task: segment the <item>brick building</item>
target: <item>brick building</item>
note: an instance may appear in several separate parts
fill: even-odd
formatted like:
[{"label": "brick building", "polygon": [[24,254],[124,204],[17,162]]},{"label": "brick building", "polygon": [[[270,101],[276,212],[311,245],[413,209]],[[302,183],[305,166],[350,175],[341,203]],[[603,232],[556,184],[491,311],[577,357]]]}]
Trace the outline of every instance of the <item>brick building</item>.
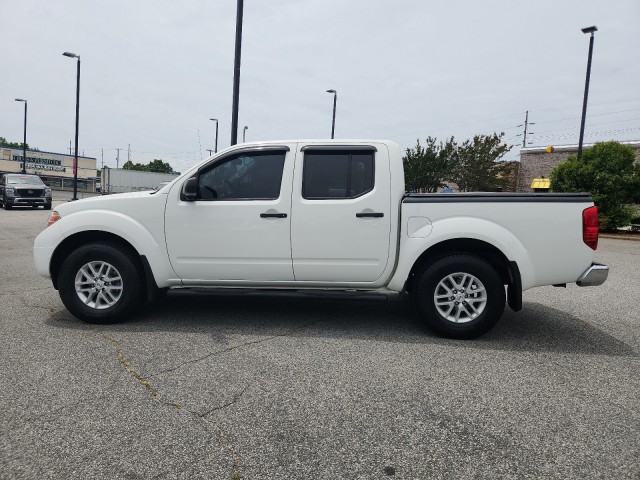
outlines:
[{"label": "brick building", "polygon": [[[569,157],[577,155],[578,145],[566,145],[562,146],[554,146],[554,153],[548,153],[545,147],[522,148],[520,152],[521,156],[520,167],[518,172],[517,189],[518,192],[533,192],[532,184],[535,179],[549,178],[551,171]],[[631,146],[635,150],[636,162],[640,162],[640,141],[627,141],[620,144]],[[583,151],[593,146],[595,144],[583,144]]]}]

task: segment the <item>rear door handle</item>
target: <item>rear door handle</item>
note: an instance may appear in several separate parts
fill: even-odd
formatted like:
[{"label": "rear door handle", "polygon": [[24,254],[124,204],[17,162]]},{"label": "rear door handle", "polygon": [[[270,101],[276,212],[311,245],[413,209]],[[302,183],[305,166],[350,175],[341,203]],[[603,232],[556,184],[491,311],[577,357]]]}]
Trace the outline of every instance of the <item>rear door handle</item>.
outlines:
[{"label": "rear door handle", "polygon": [[384,213],[380,212],[363,212],[359,213],[356,213],[356,217],[361,218],[379,218],[384,217]]},{"label": "rear door handle", "polygon": [[261,213],[260,216],[262,218],[287,218],[287,214],[285,213]]}]

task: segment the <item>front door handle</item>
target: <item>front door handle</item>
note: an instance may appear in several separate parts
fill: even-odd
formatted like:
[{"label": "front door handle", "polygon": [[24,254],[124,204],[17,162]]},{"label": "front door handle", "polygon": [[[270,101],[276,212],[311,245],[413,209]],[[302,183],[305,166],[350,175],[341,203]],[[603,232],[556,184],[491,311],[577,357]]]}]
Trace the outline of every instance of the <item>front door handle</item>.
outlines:
[{"label": "front door handle", "polygon": [[261,213],[260,216],[262,218],[286,218],[288,214],[284,213]]},{"label": "front door handle", "polygon": [[384,213],[380,212],[363,212],[359,213],[356,213],[356,217],[361,218],[380,218],[384,216]]}]

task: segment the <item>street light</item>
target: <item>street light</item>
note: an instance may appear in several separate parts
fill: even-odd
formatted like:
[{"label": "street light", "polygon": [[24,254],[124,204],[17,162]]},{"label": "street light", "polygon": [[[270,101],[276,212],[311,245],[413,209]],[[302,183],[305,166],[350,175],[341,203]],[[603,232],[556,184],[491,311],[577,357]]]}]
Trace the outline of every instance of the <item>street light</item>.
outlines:
[{"label": "street light", "polygon": [[245,143],[246,139],[246,131],[248,128],[248,126],[244,126],[243,129],[243,143]]},{"label": "street light", "polygon": [[80,56],[69,52],[64,52],[63,55],[64,56],[72,58],[77,58],[77,75],[76,98],[76,111],[75,134],[75,153],[73,166],[74,180],[74,191],[72,200],[77,200],[77,181],[78,159],[78,146],[79,124],[79,104],[80,82]]},{"label": "street light", "polygon": [[214,153],[217,153],[218,139],[218,119],[210,118],[210,121],[214,121],[216,126],[215,127],[215,142]]},{"label": "street light", "polygon": [[237,0],[236,32],[235,37],[235,49],[234,70],[232,108],[231,146],[235,145],[237,141],[238,118],[239,102],[240,77],[241,55],[242,34],[243,14],[243,0]]},{"label": "street light", "polygon": [[15,99],[15,101],[20,102],[24,102],[24,128],[23,151],[23,157],[22,170],[22,174],[26,174],[26,157],[27,135],[27,100],[23,99]]},{"label": "street light", "polygon": [[582,149],[586,116],[587,103],[591,68],[594,39],[594,33],[598,30],[596,26],[589,27],[583,28],[580,30],[585,34],[590,34],[588,58],[583,105],[579,141],[577,156],[577,160],[580,161],[582,153]]},{"label": "street light", "polygon": [[333,111],[332,128],[331,135],[331,139],[334,139],[335,125],[336,110],[337,96],[337,91],[333,89],[330,89],[325,92],[334,94]]}]

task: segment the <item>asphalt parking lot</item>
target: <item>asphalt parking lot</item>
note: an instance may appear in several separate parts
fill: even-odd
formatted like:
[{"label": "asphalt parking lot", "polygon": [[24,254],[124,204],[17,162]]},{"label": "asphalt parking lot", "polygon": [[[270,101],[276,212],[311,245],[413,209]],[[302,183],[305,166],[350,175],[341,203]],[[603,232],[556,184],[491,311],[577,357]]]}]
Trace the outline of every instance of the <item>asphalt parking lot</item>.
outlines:
[{"label": "asphalt parking lot", "polygon": [[541,288],[525,292],[523,312],[507,311],[497,328],[475,341],[442,340],[424,329],[406,303],[248,294],[228,295],[175,291],[128,323],[95,327],[77,321],[64,308],[49,280],[36,275],[32,258],[33,239],[45,225],[49,211],[0,209],[0,405],[0,479],[71,478],[137,479],[150,478],[263,479],[589,478],[640,479],[640,242],[601,239],[596,259],[611,266],[609,280],[599,288]]}]

